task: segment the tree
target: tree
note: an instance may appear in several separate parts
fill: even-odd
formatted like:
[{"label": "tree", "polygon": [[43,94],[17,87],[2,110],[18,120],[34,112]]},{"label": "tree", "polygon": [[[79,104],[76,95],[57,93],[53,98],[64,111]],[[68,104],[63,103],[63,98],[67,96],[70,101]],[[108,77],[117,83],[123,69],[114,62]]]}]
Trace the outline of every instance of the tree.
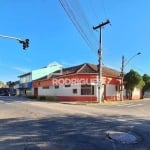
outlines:
[{"label": "tree", "polygon": [[143,82],[144,80],[145,84],[142,90],[142,99],[143,97],[145,92],[150,92],[150,76],[146,74],[145,74],[141,77],[143,77]]},{"label": "tree", "polygon": [[0,83],[0,88],[5,87],[5,85],[1,80]]},{"label": "tree", "polygon": [[141,89],[143,88],[145,84],[141,75],[137,72],[132,69],[124,76],[125,88],[128,94],[130,99],[132,99],[132,94],[135,87],[137,87]]}]

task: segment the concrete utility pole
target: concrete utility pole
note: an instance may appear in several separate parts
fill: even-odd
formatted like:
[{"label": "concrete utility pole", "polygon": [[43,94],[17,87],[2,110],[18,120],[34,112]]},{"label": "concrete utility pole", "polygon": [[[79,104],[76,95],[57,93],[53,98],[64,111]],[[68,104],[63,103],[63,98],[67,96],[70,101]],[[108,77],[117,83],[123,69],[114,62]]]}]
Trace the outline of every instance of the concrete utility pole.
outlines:
[{"label": "concrete utility pole", "polygon": [[23,48],[24,50],[29,47],[29,39],[22,40],[21,38],[13,37],[12,36],[0,35],[1,38],[16,39],[15,40],[19,41],[19,43],[23,44]]},{"label": "concrete utility pole", "polygon": [[124,87],[124,69],[129,62],[135,57],[136,57],[136,56],[141,54],[141,52],[139,52],[137,53],[130,58],[125,64],[125,60],[123,55],[122,57],[122,61],[121,72],[121,101],[125,100],[124,99],[124,93],[123,95]]},{"label": "concrete utility pole", "polygon": [[100,31],[99,45],[98,54],[99,57],[98,62],[98,98],[97,100],[100,104],[102,101],[102,30],[101,32],[102,28],[103,27],[108,24],[110,24],[110,21],[109,20],[105,20],[107,21],[103,22],[97,26],[93,27],[94,30],[98,29],[99,27]]},{"label": "concrete utility pole", "polygon": [[123,94],[124,88],[123,87],[124,83],[123,85],[124,75],[124,62],[125,64],[124,56],[122,56],[122,61],[121,74],[121,90],[120,88],[121,92],[121,101],[123,101],[124,97],[123,99]]}]

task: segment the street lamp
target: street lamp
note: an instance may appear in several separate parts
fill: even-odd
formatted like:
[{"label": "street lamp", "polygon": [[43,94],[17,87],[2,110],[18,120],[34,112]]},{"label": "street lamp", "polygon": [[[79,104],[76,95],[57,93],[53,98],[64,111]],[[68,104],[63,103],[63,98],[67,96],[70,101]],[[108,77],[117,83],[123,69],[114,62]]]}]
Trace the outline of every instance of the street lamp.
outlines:
[{"label": "street lamp", "polygon": [[123,85],[124,75],[124,69],[131,60],[135,57],[141,54],[141,52],[139,52],[137,53],[131,57],[131,58],[127,60],[127,61],[126,63],[123,55],[122,57],[122,61],[121,74],[121,101],[123,101],[124,97],[123,98],[123,93],[124,89],[123,91],[124,87],[123,89],[124,83]]}]

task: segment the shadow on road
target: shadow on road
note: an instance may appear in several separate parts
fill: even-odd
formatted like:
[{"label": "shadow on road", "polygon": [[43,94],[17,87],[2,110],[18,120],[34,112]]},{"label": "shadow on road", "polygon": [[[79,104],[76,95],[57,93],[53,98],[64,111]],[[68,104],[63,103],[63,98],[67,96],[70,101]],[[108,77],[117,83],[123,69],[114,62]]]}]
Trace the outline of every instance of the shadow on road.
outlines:
[{"label": "shadow on road", "polygon": [[[132,149],[141,150],[146,150],[150,149],[149,139],[150,133],[150,120],[144,120],[136,118],[136,119],[129,116],[108,116],[90,117],[82,116],[82,117],[74,115],[74,116],[53,117],[38,119],[33,119],[27,120],[23,118],[0,119],[0,150],[5,150],[3,149],[12,150],[38,150],[42,149],[53,150],[112,150],[128,150]],[[133,144],[123,144],[112,141],[108,138],[106,132],[110,130],[121,131],[135,134],[139,136],[141,140],[137,143]],[[122,118],[126,118],[125,120]]]}]

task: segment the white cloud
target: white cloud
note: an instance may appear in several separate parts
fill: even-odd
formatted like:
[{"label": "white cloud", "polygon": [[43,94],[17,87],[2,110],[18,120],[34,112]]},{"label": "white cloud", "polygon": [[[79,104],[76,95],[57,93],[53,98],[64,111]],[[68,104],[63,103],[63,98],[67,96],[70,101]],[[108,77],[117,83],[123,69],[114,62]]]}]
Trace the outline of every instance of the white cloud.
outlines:
[{"label": "white cloud", "polygon": [[32,71],[28,68],[24,68],[22,67],[7,65],[9,64],[0,63],[0,67],[3,67],[8,69],[6,70],[10,70],[10,69],[18,71],[24,73],[26,73]]},{"label": "white cloud", "polygon": [[30,69],[19,67],[15,67],[17,66],[11,68],[20,72],[25,73],[30,72]]}]

